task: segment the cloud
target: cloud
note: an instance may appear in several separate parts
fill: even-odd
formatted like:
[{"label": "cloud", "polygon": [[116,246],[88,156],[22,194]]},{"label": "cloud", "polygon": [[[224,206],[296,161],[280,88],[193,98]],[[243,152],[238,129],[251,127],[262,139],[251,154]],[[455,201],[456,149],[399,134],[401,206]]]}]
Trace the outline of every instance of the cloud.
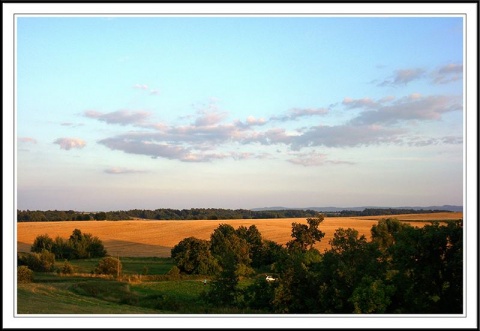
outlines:
[{"label": "cloud", "polygon": [[148,85],[144,84],[136,84],[132,87],[136,89],[147,90],[149,89]]},{"label": "cloud", "polygon": [[89,110],[84,112],[84,116],[102,121],[111,124],[129,125],[130,124],[140,124],[145,122],[151,115],[149,112],[143,111],[139,111],[121,110],[108,113],[103,113],[93,110]]},{"label": "cloud", "polygon": [[198,112],[199,116],[196,119],[194,125],[197,126],[213,126],[224,120],[227,116],[227,112],[220,112],[215,110],[213,111],[200,111]]},{"label": "cloud", "polygon": [[377,85],[382,86],[392,86],[405,85],[413,81],[424,77],[426,71],[421,68],[414,68],[412,69],[401,69],[395,71],[391,78],[385,80]]},{"label": "cloud", "polygon": [[289,162],[294,164],[301,165],[306,167],[315,166],[323,166],[329,164],[348,164],[350,165],[355,163],[344,161],[332,161],[328,160],[326,154],[318,153],[316,151],[312,151],[308,153],[296,153],[293,158],[286,160]]},{"label": "cloud", "polygon": [[61,126],[77,127],[83,126],[85,124],[80,124],[82,123],[78,124],[69,122],[63,122],[62,121]]},{"label": "cloud", "polygon": [[371,99],[369,98],[357,99],[347,98],[349,97],[345,98],[344,99],[342,103],[343,105],[350,109],[357,108],[367,108],[376,107],[377,103]]},{"label": "cloud", "polygon": [[248,125],[264,125],[266,122],[266,120],[262,118],[256,118],[253,116],[248,116],[246,121]]},{"label": "cloud", "polygon": [[160,93],[161,92],[157,89],[151,89],[150,91],[150,95],[159,95]]},{"label": "cloud", "polygon": [[98,142],[113,150],[119,150],[131,154],[147,155],[153,158],[162,158],[178,160],[186,162],[203,162],[230,157],[230,155],[226,153],[219,153],[202,151],[196,150],[192,147],[185,147],[181,145],[171,144],[162,141],[161,136],[153,134],[130,133],[101,140]]},{"label": "cloud", "polygon": [[439,68],[431,73],[432,82],[436,84],[444,84],[460,80],[463,78],[463,64],[449,64]]},{"label": "cloud", "polygon": [[126,168],[114,167],[110,167],[112,168],[105,169],[104,172],[108,174],[112,174],[116,175],[123,174],[142,173],[147,173],[147,171],[130,169]]},{"label": "cloud", "polygon": [[18,140],[20,143],[29,143],[36,144],[37,142],[37,140],[33,138],[29,137],[19,137]]},{"label": "cloud", "polygon": [[86,143],[84,140],[77,138],[57,138],[53,143],[59,145],[61,149],[68,150],[75,148],[81,149],[81,148],[85,147]]},{"label": "cloud", "polygon": [[417,93],[400,99],[390,105],[384,106],[379,106],[377,109],[365,111],[351,121],[352,124],[366,125],[373,124],[387,124],[391,125],[403,121],[434,120],[439,120],[443,113],[462,110],[462,106],[457,98],[442,95],[436,96],[430,96],[424,97]]},{"label": "cloud", "polygon": [[[416,138],[409,136],[409,126],[414,121],[428,121],[441,119],[444,113],[461,110],[461,98],[450,96],[424,96],[418,93],[414,93],[396,100],[392,95],[376,100],[365,98],[356,99],[346,98],[342,102],[345,108],[359,108],[360,112],[356,113],[355,117],[335,125],[313,125],[287,129],[281,125],[274,126],[273,119],[281,122],[305,116],[328,115],[328,108],[292,108],[283,115],[265,120],[259,117],[249,116],[244,120],[227,121],[228,113],[220,110],[213,102],[183,119],[187,124],[179,125],[149,122],[149,114],[145,112],[114,112],[105,114],[95,111],[86,111],[84,116],[114,124],[131,124],[137,127],[137,131],[126,132],[99,140],[98,143],[112,150],[121,151],[129,154],[144,155],[154,158],[161,158],[186,162],[207,162],[224,159],[244,160],[271,156],[266,150],[261,150],[257,153],[250,153],[238,150],[248,145],[259,146],[284,146],[294,152],[299,152],[303,149],[316,147],[347,148],[384,144],[413,145],[418,146],[432,144],[447,144],[458,143],[459,137],[453,137],[441,139],[428,137]],[[321,154],[297,153],[288,162],[305,165],[334,164],[344,164],[349,162],[326,160]]]},{"label": "cloud", "polygon": [[430,137],[425,137],[411,136],[413,137],[408,137],[408,139],[406,143],[410,146],[419,147],[429,146],[432,145],[443,145],[447,144],[449,145],[454,144],[452,145],[462,144],[463,142],[463,137],[459,136],[446,136],[438,138]]},{"label": "cloud", "polygon": [[316,126],[312,127],[301,135],[291,137],[290,142],[291,146],[295,151],[305,147],[319,146],[334,147],[354,147],[371,145],[375,145],[383,143],[400,143],[398,135],[405,133],[405,130],[389,128],[377,125],[361,125],[346,124],[335,126]]},{"label": "cloud", "polygon": [[330,111],[326,108],[292,108],[284,115],[271,117],[270,121],[271,120],[284,121],[290,121],[295,120],[302,117],[311,116],[324,115],[328,113]]}]

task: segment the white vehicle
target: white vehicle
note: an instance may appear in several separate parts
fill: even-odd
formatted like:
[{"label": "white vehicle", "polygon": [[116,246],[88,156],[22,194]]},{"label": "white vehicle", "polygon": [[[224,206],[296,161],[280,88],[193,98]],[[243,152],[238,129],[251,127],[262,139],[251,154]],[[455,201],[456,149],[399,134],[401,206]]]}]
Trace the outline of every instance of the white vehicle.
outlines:
[{"label": "white vehicle", "polygon": [[271,276],[266,276],[266,281],[271,282],[272,281],[276,281],[274,280],[276,279]]}]

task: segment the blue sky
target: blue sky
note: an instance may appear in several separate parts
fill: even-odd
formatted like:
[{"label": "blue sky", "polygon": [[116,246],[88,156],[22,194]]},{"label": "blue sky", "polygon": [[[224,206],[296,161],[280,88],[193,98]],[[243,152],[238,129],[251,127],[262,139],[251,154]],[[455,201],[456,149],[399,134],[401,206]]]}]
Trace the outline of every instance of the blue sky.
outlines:
[{"label": "blue sky", "polygon": [[224,16],[58,17],[18,16],[16,22],[16,129],[17,209],[110,210],[173,208],[250,208],[270,206],[304,207],[321,206],[424,206],[450,204],[462,205],[464,197],[464,71],[463,16],[444,15],[439,17],[415,16],[336,17],[330,16]]}]

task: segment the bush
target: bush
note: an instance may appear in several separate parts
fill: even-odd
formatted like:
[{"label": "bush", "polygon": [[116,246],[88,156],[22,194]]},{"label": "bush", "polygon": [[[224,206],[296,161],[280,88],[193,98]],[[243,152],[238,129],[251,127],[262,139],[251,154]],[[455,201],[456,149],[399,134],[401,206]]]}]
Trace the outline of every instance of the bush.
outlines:
[{"label": "bush", "polygon": [[21,267],[23,265],[34,271],[45,272],[49,272],[54,270],[55,259],[55,255],[48,251],[44,250],[40,253],[29,253],[23,254],[18,256],[18,263]]},{"label": "bush", "polygon": [[181,278],[180,274],[180,270],[177,266],[173,266],[168,272],[167,274],[169,279],[174,280],[179,280]]},{"label": "bush", "polygon": [[121,275],[122,265],[119,259],[112,257],[108,256],[110,257],[105,257],[100,260],[95,270],[95,273],[99,274],[116,275]]},{"label": "bush", "polygon": [[61,272],[63,274],[72,274],[74,271],[73,265],[71,264],[66,260],[65,261],[62,267]]},{"label": "bush", "polygon": [[43,235],[40,235],[36,237],[32,246],[31,247],[31,252],[35,252],[39,253],[43,251],[43,250],[52,251],[52,247],[54,246],[54,242],[47,234]]},{"label": "bush", "polygon": [[29,283],[33,281],[33,271],[28,268],[28,267],[24,265],[22,266],[17,267],[17,282],[20,283]]}]

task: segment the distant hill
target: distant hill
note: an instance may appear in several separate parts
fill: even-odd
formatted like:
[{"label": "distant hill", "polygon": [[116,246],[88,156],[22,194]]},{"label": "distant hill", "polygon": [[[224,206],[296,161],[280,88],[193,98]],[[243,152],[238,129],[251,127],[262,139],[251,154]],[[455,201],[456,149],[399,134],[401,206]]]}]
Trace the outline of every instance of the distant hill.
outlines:
[{"label": "distant hill", "polygon": [[463,206],[449,205],[445,205],[441,206],[428,206],[424,207],[416,206],[394,207],[367,206],[357,207],[317,207],[295,208],[278,206],[274,207],[267,207],[250,209],[253,211],[261,211],[284,210],[312,210],[322,212],[339,212],[345,210],[358,211],[362,211],[366,209],[378,208],[385,209],[389,208],[396,209],[403,209],[426,210],[437,210],[457,212],[463,212]]}]

